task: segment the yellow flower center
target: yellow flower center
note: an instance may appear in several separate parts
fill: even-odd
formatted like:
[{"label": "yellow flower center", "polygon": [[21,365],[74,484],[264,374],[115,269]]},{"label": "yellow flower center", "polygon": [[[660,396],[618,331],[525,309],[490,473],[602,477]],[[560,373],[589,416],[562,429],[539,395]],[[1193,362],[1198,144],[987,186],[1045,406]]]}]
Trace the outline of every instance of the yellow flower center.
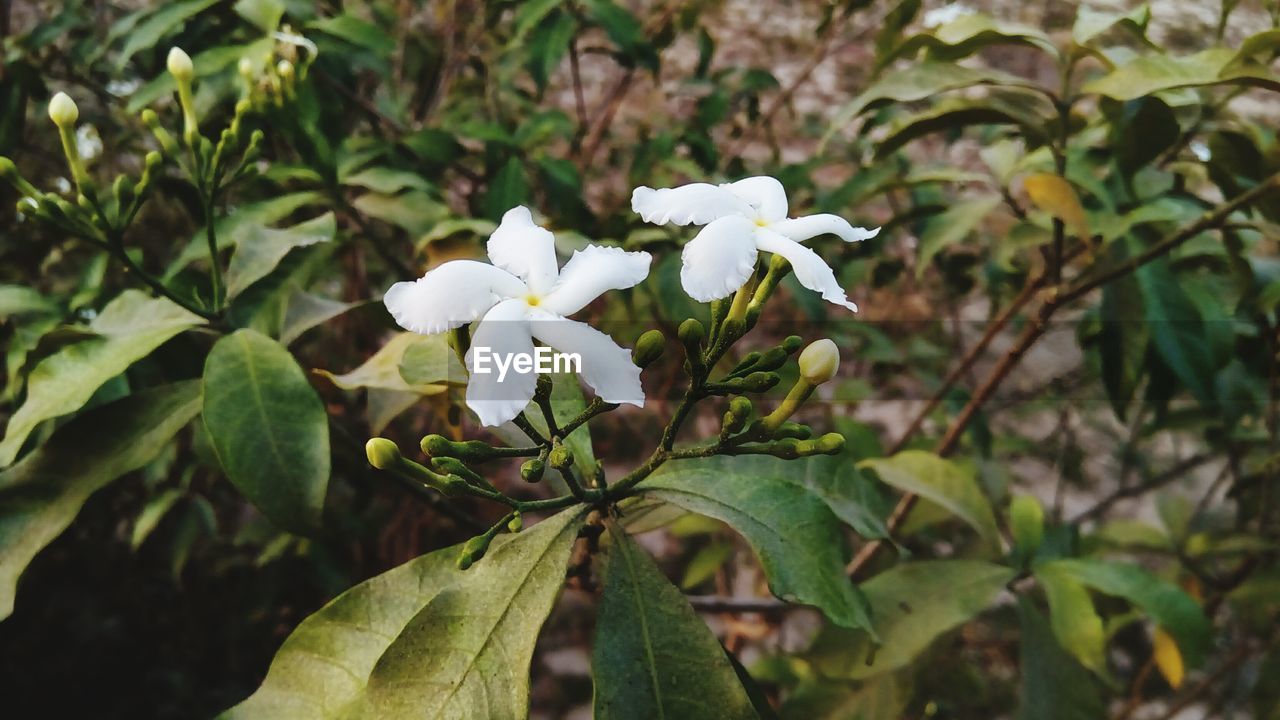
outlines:
[{"label": "yellow flower center", "polygon": [[539,305],[541,301],[539,297],[531,293],[525,296],[525,299],[527,304],[531,307],[535,307]]},{"label": "yellow flower center", "polygon": [[767,221],[762,218],[756,218],[754,221],[757,227],[763,227],[767,225]]}]

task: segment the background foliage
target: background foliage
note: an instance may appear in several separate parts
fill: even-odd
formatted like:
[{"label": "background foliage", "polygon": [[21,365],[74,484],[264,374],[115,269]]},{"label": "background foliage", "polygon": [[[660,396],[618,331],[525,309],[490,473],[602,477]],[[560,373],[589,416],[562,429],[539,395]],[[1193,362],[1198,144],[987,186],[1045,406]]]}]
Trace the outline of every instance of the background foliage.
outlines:
[{"label": "background foliage", "polygon": [[[37,188],[75,198],[45,104],[57,89],[80,104],[80,148],[103,193],[117,174],[138,178],[158,143],[138,114],[150,107],[170,129],[180,124],[164,56],[177,44],[195,59],[201,127],[211,138],[238,117],[263,133],[261,160],[212,204],[168,161],[120,243],[100,248],[40,219],[10,185],[0,188],[0,316],[5,349],[0,466],[0,643],[0,681],[7,715],[133,717],[298,716],[267,667],[327,709],[356,699],[387,716],[422,682],[459,680],[415,660],[453,639],[439,618],[516,602],[520,619],[477,630],[509,638],[514,656],[534,654],[528,702],[538,716],[644,714],[650,703],[714,698],[717,712],[781,717],[1278,717],[1276,511],[1280,208],[1275,59],[1280,43],[1275,3],[947,7],[907,3],[614,2],[311,3],[294,0],[3,3],[0,149]],[[808,421],[847,437],[841,458],[708,460],[664,469],[608,536],[592,571],[571,551],[582,517],[570,511],[532,526],[459,577],[446,550],[495,522],[488,507],[420,493],[366,467],[362,440],[383,433],[410,448],[424,433],[475,434],[459,410],[442,340],[397,333],[377,299],[382,289],[449,258],[475,256],[503,210],[524,202],[542,211],[570,251],[589,237],[655,253],[649,282],[590,313],[628,345],[651,317],[666,330],[704,312],[679,290],[679,234],[642,225],[628,208],[631,187],[764,173],[783,179],[797,207],[885,228],[865,244],[822,247],[864,313],[836,317],[789,281],[761,333],[774,343],[797,327],[837,340],[847,363]],[[642,458],[633,438],[659,434],[650,411],[606,416],[573,437],[578,462],[624,471]],[[699,650],[695,686],[659,676],[649,697],[616,680],[644,646],[662,669]],[[681,370],[666,360],[645,373],[652,404],[664,409]],[[351,688],[313,652],[341,645],[344,666],[373,689]],[[225,309],[209,274],[209,223],[225,269]],[[491,681],[519,698],[524,675],[518,662]],[[513,572],[536,580],[510,597],[491,590]],[[856,621],[862,595],[873,613],[875,637]],[[695,419],[700,437],[717,432],[711,413]],[[510,467],[503,486],[533,498]],[[149,276],[175,299],[148,293]],[[565,564],[575,573],[557,598]]]}]

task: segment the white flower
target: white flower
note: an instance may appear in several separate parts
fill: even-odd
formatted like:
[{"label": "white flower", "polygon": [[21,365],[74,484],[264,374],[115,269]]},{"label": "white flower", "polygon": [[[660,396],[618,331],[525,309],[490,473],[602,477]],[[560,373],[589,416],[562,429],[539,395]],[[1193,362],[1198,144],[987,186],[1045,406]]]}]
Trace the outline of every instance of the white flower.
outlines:
[{"label": "white flower", "polygon": [[632,207],[646,222],[706,225],[683,249],[682,285],[689,295],[702,303],[729,296],[742,286],[754,272],[758,250],[781,255],[789,261],[799,282],[805,287],[818,292],[828,301],[857,311],[837,281],[834,272],[815,252],[799,243],[821,234],[831,233],[850,243],[875,237],[880,230],[855,227],[838,215],[820,214],[797,218],[787,218],[788,204],[782,184],[772,177],[759,176],[721,185],[694,183],[670,189],[635,188],[632,197]]},{"label": "white flower", "polygon": [[961,3],[950,3],[942,7],[929,10],[923,16],[922,23],[925,28],[932,29],[948,24],[964,16],[974,14],[976,10]]},{"label": "white flower", "polygon": [[606,402],[643,406],[644,398],[639,369],[632,363],[629,351],[619,346],[607,335],[583,323],[567,319],[607,290],[631,288],[646,279],[652,257],[646,252],[627,252],[617,248],[592,245],[574,253],[562,270],[558,268],[553,233],[535,224],[529,210],[521,206],[508,211],[486,245],[492,265],[470,260],[447,261],[416,281],[395,283],[384,296],[385,305],[401,327],[422,334],[436,334],[482,319],[472,336],[466,364],[470,374],[465,401],[485,426],[497,426],[513,419],[532,399],[536,386],[536,374],[511,372],[501,381],[497,373],[474,373],[475,348],[485,348],[494,357],[532,356],[534,338],[559,352],[579,355],[582,379]]}]

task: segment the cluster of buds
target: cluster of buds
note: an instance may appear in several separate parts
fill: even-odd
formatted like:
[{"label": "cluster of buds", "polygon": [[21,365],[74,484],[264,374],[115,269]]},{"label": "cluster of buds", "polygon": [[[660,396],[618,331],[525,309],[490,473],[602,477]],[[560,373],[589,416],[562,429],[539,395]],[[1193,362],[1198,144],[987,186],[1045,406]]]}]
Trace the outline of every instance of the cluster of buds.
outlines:
[{"label": "cluster of buds", "polygon": [[311,41],[292,32],[287,25],[273,36],[277,39],[276,47],[264,57],[243,57],[238,61],[237,70],[243,84],[245,101],[258,108],[283,108],[296,99],[299,83],[305,80],[309,69],[317,54],[317,48]]},{"label": "cluster of buds", "polygon": [[156,171],[162,161],[160,154],[154,152],[146,154],[142,172],[136,181],[122,174],[112,183],[110,195],[103,196],[87,171],[78,141],[77,128],[79,110],[75,102],[65,93],[59,92],[50,100],[47,113],[58,131],[64,156],[74,185],[75,196],[70,200],[57,193],[41,191],[23,177],[10,159],[0,156],[0,178],[10,183],[22,196],[17,209],[25,215],[31,215],[72,235],[104,247],[115,245],[135,215],[154,180]]},{"label": "cluster of buds", "polygon": [[762,378],[760,383],[769,387],[777,384],[779,376],[775,373],[800,346],[800,338],[791,335],[778,346],[767,351],[750,353],[721,381],[710,385],[709,392],[734,394],[724,415],[717,445],[724,454],[767,454],[786,459],[791,459],[819,454],[839,454],[844,448],[844,438],[836,432],[813,439],[811,428],[788,420],[812,394],[816,388],[834,377],[839,366],[839,351],[833,341],[824,339],[811,343],[798,357],[799,377],[779,406],[766,416],[752,420],[754,409],[751,401],[740,394],[742,387],[737,381],[749,381],[754,377]]}]

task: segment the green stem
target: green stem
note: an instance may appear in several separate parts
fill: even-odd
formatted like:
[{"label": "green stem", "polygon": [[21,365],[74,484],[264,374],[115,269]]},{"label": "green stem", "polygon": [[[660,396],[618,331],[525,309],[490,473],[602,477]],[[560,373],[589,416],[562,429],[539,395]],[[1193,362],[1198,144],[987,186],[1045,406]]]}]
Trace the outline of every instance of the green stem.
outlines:
[{"label": "green stem", "polygon": [[211,268],[210,277],[213,309],[215,313],[221,310],[222,304],[222,278],[216,234],[212,198],[205,203],[206,236],[208,246],[210,266]]}]

